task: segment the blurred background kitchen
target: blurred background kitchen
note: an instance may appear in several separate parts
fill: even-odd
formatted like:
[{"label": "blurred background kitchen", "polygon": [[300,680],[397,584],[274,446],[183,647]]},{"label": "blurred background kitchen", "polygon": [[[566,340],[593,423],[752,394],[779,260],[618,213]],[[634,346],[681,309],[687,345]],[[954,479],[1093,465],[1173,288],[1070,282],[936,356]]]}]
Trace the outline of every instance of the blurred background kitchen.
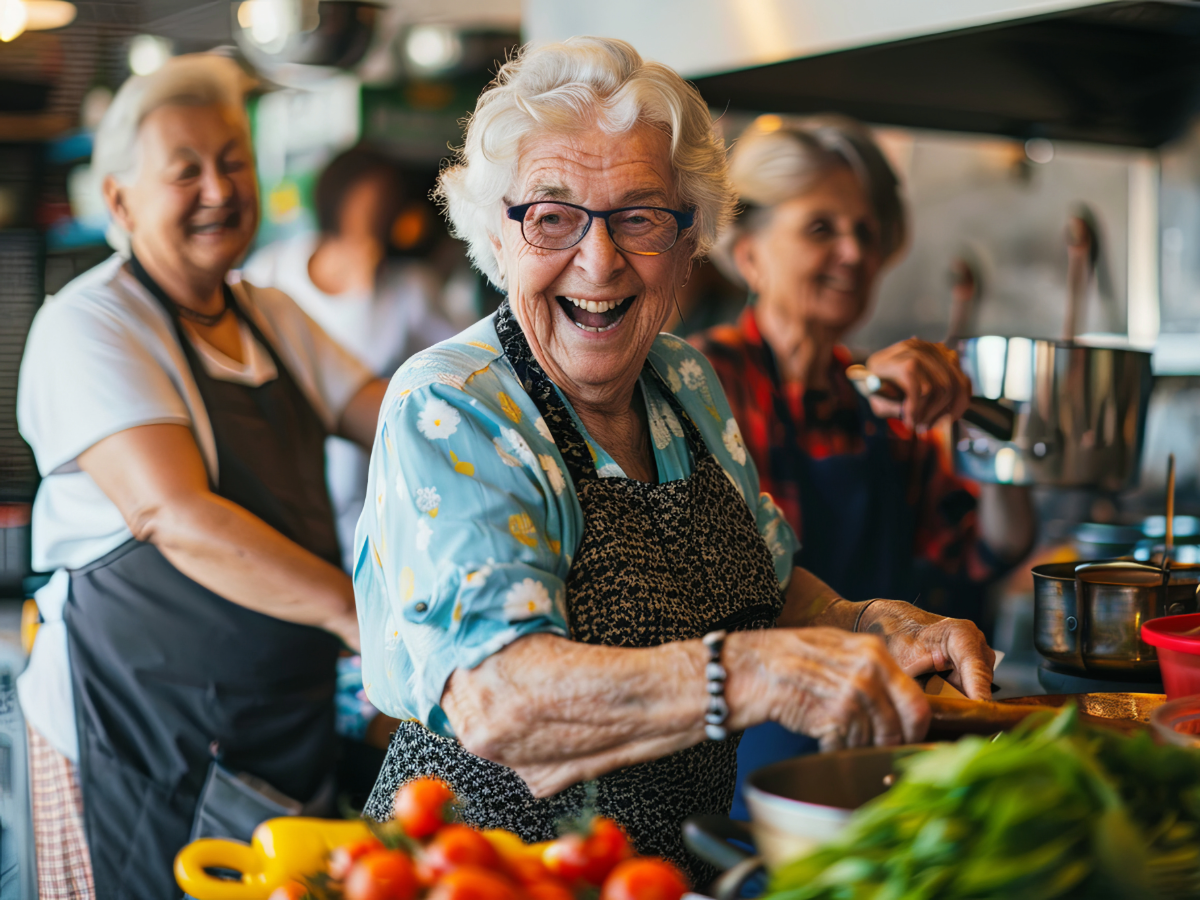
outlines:
[{"label": "blurred background kitchen", "polygon": [[[769,131],[792,115],[837,112],[872,123],[910,202],[912,238],[901,262],[884,275],[873,315],[848,341],[857,356],[904,338],[980,338],[965,357],[979,393],[1018,410],[1017,432],[1009,442],[963,424],[945,437],[962,470],[986,480],[1034,483],[1040,534],[1031,563],[1149,554],[1163,540],[1167,456],[1177,457],[1175,541],[1179,563],[1200,562],[1200,3],[1160,0],[1093,2],[982,0],[836,3],[820,0],[610,0],[603,4],[549,0],[243,0],[78,0],[0,0],[0,791],[0,897],[22,896],[20,819],[25,799],[22,727],[13,688],[38,619],[26,601],[45,579],[29,563],[29,515],[38,480],[31,454],[16,431],[16,377],[28,325],[43,298],[112,253],[103,238],[108,216],[89,166],[93,132],[115,90],[130,73],[151,73],[173,54],[216,49],[241,61],[261,82],[250,103],[263,213],[251,265],[286,280],[328,240],[344,240],[355,178],[345,175],[324,208],[317,178],[343,152],[360,145],[358,164],[380,175],[365,200],[382,272],[367,289],[344,272],[313,278],[307,288],[282,286],[331,332],[385,375],[404,357],[402,349],[355,347],[354,326],[320,303],[351,288],[396,291],[396,303],[456,330],[494,309],[500,298],[469,265],[427,195],[476,98],[513,47],[580,34],[617,36],[697,82],[729,142],[752,123]],[[1130,373],[1108,401],[1123,424],[1122,445],[1090,472],[1070,448],[1039,440],[1031,423],[1043,358],[1064,335],[1115,353],[1087,366]],[[974,615],[1008,656],[996,679],[1011,696],[1046,690],[1046,667],[1033,648],[1033,582],[1026,563],[978,603]],[[747,298],[711,265],[703,265],[681,298],[684,334],[737,317]],[[1086,223],[1086,248],[1069,253],[1068,224]],[[1073,325],[1066,322],[1069,296],[1078,309]]]}]

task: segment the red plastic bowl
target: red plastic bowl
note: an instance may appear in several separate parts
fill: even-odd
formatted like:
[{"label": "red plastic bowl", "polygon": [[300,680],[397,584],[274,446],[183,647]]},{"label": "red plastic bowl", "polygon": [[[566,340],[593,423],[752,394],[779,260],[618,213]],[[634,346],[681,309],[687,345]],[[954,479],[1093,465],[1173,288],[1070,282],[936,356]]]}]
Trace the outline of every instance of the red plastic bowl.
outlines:
[{"label": "red plastic bowl", "polygon": [[1144,642],[1156,648],[1166,694],[1171,700],[1200,693],[1200,613],[1159,618],[1148,621],[1142,626],[1141,633]]}]

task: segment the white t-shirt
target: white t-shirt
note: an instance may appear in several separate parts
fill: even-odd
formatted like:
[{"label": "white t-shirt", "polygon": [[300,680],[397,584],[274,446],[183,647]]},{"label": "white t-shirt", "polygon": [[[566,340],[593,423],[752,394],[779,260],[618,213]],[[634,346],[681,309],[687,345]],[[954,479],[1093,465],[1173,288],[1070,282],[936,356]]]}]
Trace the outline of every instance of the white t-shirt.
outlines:
[{"label": "white t-shirt", "polygon": [[[32,560],[37,572],[82,568],[133,537],[119,511],[77,463],[78,455],[104,438],[140,424],[175,423],[191,427],[212,482],[219,483],[215,441],[208,416],[167,312],[130,272],[121,257],[115,256],[72,281],[38,311],[28,337],[19,376],[17,408],[19,430],[31,447],[43,479],[34,502],[32,518]],[[329,336],[281,291],[254,287],[233,273],[229,283],[241,307],[270,342],[327,428],[334,430],[346,405],[372,377],[370,371]],[[27,719],[57,750],[75,761],[77,751],[62,611],[69,581],[58,574],[37,597],[44,622],[17,688]],[[264,376],[263,359],[274,367],[265,349],[257,346],[243,325],[244,364],[240,366],[202,342],[196,343],[210,376],[244,381]]]},{"label": "white t-shirt", "polygon": [[[389,377],[411,355],[455,335],[458,331],[438,310],[439,284],[428,266],[416,262],[385,265],[375,291],[331,295],[319,289],[310,279],[308,266],[320,236],[311,233],[273,243],[255,252],[243,267],[243,276],[257,285],[275,287],[292,298],[331,336],[380,377]],[[333,436],[326,441],[326,473],[345,570],[353,569],[354,534],[366,494],[369,453],[354,443]]]}]

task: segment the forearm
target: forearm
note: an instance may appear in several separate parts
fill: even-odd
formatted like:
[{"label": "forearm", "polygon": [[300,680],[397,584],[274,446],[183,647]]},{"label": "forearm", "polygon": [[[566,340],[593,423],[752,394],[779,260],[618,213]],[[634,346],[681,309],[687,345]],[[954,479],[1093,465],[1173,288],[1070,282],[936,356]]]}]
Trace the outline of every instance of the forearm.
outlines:
[{"label": "forearm", "polygon": [[618,648],[584,644],[549,635],[532,635],[513,643],[472,670],[457,669],[449,681],[442,698],[443,707],[460,741],[471,752],[515,769],[541,795],[616,768],[653,759],[702,741],[707,700],[704,673],[708,653],[698,640],[671,643],[652,648]]},{"label": "forearm", "polygon": [[280,619],[327,628],[353,644],[357,644],[357,629],[352,584],[344,572],[294,543],[243,508],[209,492],[182,497],[151,512],[134,530],[139,538],[153,543],[177,570],[234,603]]},{"label": "forearm", "polygon": [[853,628],[859,610],[866,603],[855,603],[840,597],[835,590],[810,572],[797,566],[794,570],[786,592],[784,609],[776,623],[779,628],[793,628],[823,626],[849,630]]},{"label": "forearm", "polygon": [[372,448],[379,413],[389,382],[385,379],[374,379],[366,384],[349,402],[343,411],[337,429],[338,436],[358,444],[368,450]]},{"label": "forearm", "polygon": [[978,516],[979,537],[1000,560],[1006,563],[1015,563],[1028,554],[1036,536],[1036,518],[1030,488],[1017,485],[980,484]]}]

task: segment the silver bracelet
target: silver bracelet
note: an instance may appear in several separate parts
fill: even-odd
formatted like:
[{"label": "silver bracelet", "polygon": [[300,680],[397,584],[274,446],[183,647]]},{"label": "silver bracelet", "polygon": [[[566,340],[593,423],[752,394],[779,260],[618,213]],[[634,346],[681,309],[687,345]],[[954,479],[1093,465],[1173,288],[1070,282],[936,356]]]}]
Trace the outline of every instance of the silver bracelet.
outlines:
[{"label": "silver bracelet", "polygon": [[723,741],[728,737],[728,731],[725,726],[729,711],[725,696],[727,673],[721,662],[721,656],[727,633],[723,630],[707,633],[701,641],[709,652],[709,658],[705,670],[706,686],[709,697],[705,719],[705,732],[708,740]]},{"label": "silver bracelet", "polygon": [[858,633],[861,621],[866,611],[873,603],[882,598],[876,598],[866,602],[859,610],[854,623],[852,630],[853,633]]}]

